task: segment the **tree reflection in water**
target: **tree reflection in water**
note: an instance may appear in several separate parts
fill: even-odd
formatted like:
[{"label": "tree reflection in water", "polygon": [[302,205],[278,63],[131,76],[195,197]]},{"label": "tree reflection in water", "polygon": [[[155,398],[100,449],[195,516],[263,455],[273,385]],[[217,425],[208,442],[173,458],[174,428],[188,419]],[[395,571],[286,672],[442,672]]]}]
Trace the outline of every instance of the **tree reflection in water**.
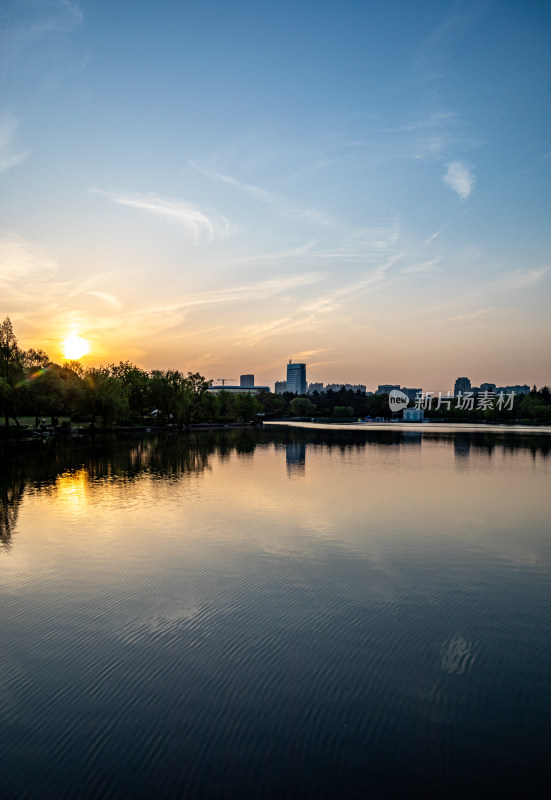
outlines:
[{"label": "tree reflection in water", "polygon": [[402,446],[419,448],[424,440],[446,439],[453,442],[456,459],[465,460],[473,451],[483,452],[491,459],[496,450],[513,451],[527,448],[534,457],[548,458],[550,450],[550,437],[546,435],[518,435],[504,428],[503,433],[473,432],[406,431],[390,428],[386,430],[329,430],[310,428],[268,426],[262,429],[197,430],[179,434],[136,434],[39,440],[0,442],[0,547],[9,548],[16,528],[19,509],[26,491],[53,491],[61,475],[79,472],[85,482],[114,479],[125,482],[132,482],[142,475],[178,481],[187,476],[208,470],[213,456],[226,461],[234,452],[239,457],[250,457],[257,447],[285,448],[289,477],[299,477],[304,473],[307,448],[337,449],[344,453],[350,448]]}]

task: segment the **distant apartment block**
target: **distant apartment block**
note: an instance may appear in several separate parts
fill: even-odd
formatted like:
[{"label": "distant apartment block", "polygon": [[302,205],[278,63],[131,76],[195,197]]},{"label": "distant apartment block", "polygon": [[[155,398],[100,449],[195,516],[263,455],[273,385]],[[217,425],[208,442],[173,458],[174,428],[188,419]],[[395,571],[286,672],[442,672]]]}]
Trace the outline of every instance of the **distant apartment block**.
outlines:
[{"label": "distant apartment block", "polygon": [[240,387],[245,388],[250,388],[254,387],[254,374],[245,374],[240,376]]},{"label": "distant apartment block", "polygon": [[516,395],[525,395],[530,393],[530,387],[525,384],[523,385],[512,385],[500,387],[496,387],[495,392],[497,394],[501,393],[505,394],[509,394],[513,393]]},{"label": "distant apartment block", "polygon": [[366,385],[353,385],[348,383],[344,384],[336,383],[334,384],[328,384],[325,389],[325,391],[330,391],[337,392],[343,389],[347,391],[351,391],[355,392],[359,391],[365,394],[366,390]]},{"label": "distant apartment block", "polygon": [[410,402],[415,402],[416,398],[422,394],[422,388],[413,388],[401,387],[401,391],[408,396]]},{"label": "distant apartment block", "polygon": [[454,392],[454,396],[458,396],[460,392],[462,395],[463,393],[471,391],[471,383],[469,378],[465,377],[460,377],[455,381]]},{"label": "distant apartment block", "polygon": [[325,393],[329,391],[338,392],[342,389],[346,391],[361,392],[362,394],[366,394],[366,386],[361,384],[335,383],[325,385],[322,383],[310,383],[308,389],[309,394],[316,392],[321,393]]},{"label": "distant apartment block", "polygon": [[287,365],[287,391],[301,395],[306,394],[307,390],[306,373],[306,363],[293,363],[291,359]]},{"label": "distant apartment block", "polygon": [[379,385],[376,391],[376,395],[389,394],[393,390],[400,390],[400,385],[395,385],[385,384],[383,385]]},{"label": "distant apartment block", "polygon": [[224,392],[231,394],[260,394],[264,392],[270,393],[270,387],[266,386],[252,386],[246,387],[239,385],[218,384],[216,385],[212,385],[206,390],[210,393],[217,394]]},{"label": "distant apartment block", "polygon": [[477,386],[472,386],[468,378],[463,377],[457,379],[455,383],[454,395],[457,396],[459,392],[472,392],[475,394],[481,392],[492,392],[499,396],[500,393],[507,394],[523,395],[530,393],[530,388],[527,384],[522,385],[518,384],[517,385],[499,386],[491,382],[484,382]]},{"label": "distant apartment block", "polygon": [[286,392],[287,390],[287,382],[285,381],[276,381],[275,384],[275,394],[282,394]]}]

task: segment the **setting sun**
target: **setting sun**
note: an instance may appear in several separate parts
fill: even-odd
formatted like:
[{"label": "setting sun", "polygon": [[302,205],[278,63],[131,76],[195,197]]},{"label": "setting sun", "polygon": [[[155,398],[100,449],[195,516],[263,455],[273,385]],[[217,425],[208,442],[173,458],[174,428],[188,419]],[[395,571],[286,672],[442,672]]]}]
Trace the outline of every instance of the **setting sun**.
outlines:
[{"label": "setting sun", "polygon": [[80,358],[88,353],[90,348],[88,341],[75,334],[72,334],[65,339],[63,343],[63,351],[65,359],[75,360]]}]

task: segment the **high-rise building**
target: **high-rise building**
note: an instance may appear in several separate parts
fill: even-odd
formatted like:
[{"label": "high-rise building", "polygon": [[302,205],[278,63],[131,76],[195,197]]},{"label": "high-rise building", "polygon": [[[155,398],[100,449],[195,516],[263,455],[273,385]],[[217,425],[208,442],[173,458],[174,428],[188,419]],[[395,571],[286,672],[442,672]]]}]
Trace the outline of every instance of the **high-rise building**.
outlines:
[{"label": "high-rise building", "polygon": [[287,382],[285,381],[276,381],[275,384],[275,388],[274,390],[276,394],[282,394],[286,392],[287,390]]},{"label": "high-rise building", "polygon": [[308,387],[308,392],[309,394],[313,394],[314,392],[323,393],[324,391],[324,386],[323,382],[313,382],[315,383],[310,383]]},{"label": "high-rise building", "polygon": [[240,376],[240,387],[247,388],[252,388],[254,385],[254,374],[246,374]]},{"label": "high-rise building", "polygon": [[393,390],[400,390],[400,385],[393,385],[387,384],[389,385],[379,385],[376,392],[377,395],[385,394],[389,394]]},{"label": "high-rise building", "polygon": [[290,360],[287,366],[287,391],[292,392],[299,395],[306,394],[307,390],[306,373],[306,363],[294,363]]},{"label": "high-rise building", "polygon": [[470,380],[466,377],[460,377],[455,381],[454,392],[454,396],[458,396],[459,393],[463,393],[471,391],[471,384]]}]

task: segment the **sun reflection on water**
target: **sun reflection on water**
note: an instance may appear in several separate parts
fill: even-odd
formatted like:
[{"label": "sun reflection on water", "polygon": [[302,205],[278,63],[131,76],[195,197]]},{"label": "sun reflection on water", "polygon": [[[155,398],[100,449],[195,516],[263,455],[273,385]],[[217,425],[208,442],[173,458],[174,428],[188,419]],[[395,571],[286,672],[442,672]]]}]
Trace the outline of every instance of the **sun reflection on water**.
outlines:
[{"label": "sun reflection on water", "polygon": [[66,510],[75,513],[81,513],[87,505],[89,501],[89,475],[87,470],[83,468],[76,471],[66,472],[62,474],[57,478],[55,486],[55,493],[57,498],[63,505]]}]

